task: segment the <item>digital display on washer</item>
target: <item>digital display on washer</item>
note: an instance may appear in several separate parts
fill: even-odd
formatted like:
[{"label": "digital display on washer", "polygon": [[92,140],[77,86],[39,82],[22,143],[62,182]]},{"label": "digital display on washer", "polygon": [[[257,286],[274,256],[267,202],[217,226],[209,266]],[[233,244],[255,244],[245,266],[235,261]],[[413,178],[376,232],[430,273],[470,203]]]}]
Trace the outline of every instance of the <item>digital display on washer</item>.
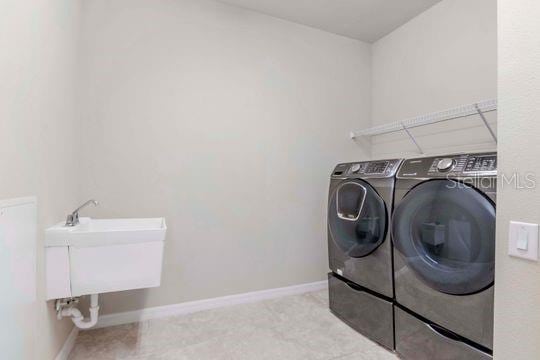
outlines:
[{"label": "digital display on washer", "polygon": [[365,174],[383,174],[386,170],[388,166],[389,162],[387,161],[383,161],[379,162],[370,162],[367,166],[365,170]]},{"label": "digital display on washer", "polygon": [[469,156],[467,160],[466,166],[464,171],[467,172],[495,171],[496,170],[497,160],[497,155],[487,155],[485,156]]}]

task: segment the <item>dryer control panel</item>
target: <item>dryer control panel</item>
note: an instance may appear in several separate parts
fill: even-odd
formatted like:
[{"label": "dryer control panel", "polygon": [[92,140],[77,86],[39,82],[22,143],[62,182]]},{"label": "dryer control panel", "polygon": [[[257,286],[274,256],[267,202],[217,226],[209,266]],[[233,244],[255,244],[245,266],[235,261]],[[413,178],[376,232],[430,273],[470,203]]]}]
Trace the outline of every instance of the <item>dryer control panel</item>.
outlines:
[{"label": "dryer control panel", "polygon": [[490,176],[497,175],[497,153],[478,153],[476,154],[461,154],[411,159],[405,160],[399,170],[398,177],[403,178],[429,178],[452,177]]},{"label": "dryer control panel", "polygon": [[362,162],[338,164],[331,175],[334,177],[376,177],[385,178],[394,176],[397,171],[402,160],[400,159],[393,159],[389,160],[379,160]]}]

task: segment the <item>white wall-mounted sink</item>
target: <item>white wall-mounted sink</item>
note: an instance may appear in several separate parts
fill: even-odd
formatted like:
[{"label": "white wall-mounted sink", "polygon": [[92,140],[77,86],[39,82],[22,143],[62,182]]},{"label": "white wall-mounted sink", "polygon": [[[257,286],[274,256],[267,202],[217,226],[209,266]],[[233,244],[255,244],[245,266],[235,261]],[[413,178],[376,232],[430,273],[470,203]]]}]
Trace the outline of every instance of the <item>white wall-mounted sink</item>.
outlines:
[{"label": "white wall-mounted sink", "polygon": [[60,223],[48,229],[47,228],[46,246],[99,246],[111,244],[123,244],[143,242],[164,241],[166,227],[164,218],[118,219],[93,219],[86,217],[81,217],[79,225],[71,227],[65,226],[65,223]]},{"label": "white wall-mounted sink", "polygon": [[45,246],[46,250],[47,284],[47,299],[54,299],[160,286],[164,242],[166,233],[165,218],[129,219],[102,219],[80,218],[80,224],[68,228],[64,223],[60,223],[46,230]]}]

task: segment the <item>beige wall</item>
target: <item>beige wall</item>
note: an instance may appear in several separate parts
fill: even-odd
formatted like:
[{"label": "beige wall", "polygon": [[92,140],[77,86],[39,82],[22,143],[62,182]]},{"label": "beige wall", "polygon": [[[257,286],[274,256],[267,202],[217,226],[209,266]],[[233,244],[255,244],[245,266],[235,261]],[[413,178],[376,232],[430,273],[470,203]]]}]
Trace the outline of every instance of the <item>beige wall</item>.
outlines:
[{"label": "beige wall", "polygon": [[101,217],[166,216],[169,227],[161,288],[103,295],[103,313],[109,313],[323,280],[328,267],[325,222],[325,204],[330,171],[337,162],[364,158],[368,155],[346,137],[352,128],[370,125],[370,49],[368,44],[214,2],[195,0],[93,0],[84,2],[82,52],[84,117],[81,129],[84,139],[81,154],[84,160],[82,187],[85,197],[101,200],[101,206],[86,213]]},{"label": "beige wall", "polygon": [[27,344],[29,359],[32,353],[36,359],[54,359],[71,328],[71,322],[67,320],[60,322],[56,320],[52,303],[45,303],[43,264],[43,229],[63,218],[67,210],[77,203],[77,176],[75,151],[74,77],[76,39],[78,31],[78,2],[70,0],[34,1],[7,0],[2,2],[0,17],[0,161],[2,167],[0,178],[0,199],[37,195],[39,218],[38,241],[38,294],[36,311],[28,314],[28,322],[24,324],[2,323],[2,327],[24,326],[28,334],[35,330],[36,344]]},{"label": "beige wall", "polygon": [[540,165],[538,158],[540,151],[540,44],[540,2],[533,0],[499,0],[498,11],[499,17],[498,34],[499,58],[498,85],[500,109],[499,114],[499,171],[509,176],[515,173],[523,176],[530,172],[536,179],[536,188],[530,190],[518,189],[510,185],[502,186],[499,182],[497,210],[497,239],[495,305],[495,358],[499,360],[523,360],[538,359],[540,352],[540,263],[508,257],[508,225],[510,220],[536,223],[540,223],[540,194],[539,185]]},{"label": "beige wall", "polygon": [[[444,0],[373,44],[372,107],[372,121],[374,125],[384,124],[483,100],[496,98],[497,45],[496,0]],[[479,117],[470,117],[456,122],[439,124],[412,130],[422,147],[429,153],[439,153],[496,148],[489,134],[482,126]],[[373,158],[418,155],[416,148],[404,133],[373,137]],[[495,113],[489,116],[490,122],[495,120]]]}]

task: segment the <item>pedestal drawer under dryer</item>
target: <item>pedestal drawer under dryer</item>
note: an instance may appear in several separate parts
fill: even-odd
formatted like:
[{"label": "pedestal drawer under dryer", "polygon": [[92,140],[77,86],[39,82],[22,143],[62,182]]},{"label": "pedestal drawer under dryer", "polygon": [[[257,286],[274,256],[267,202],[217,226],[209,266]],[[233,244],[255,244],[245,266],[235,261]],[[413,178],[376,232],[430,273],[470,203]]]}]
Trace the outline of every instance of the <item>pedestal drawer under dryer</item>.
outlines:
[{"label": "pedestal drawer under dryer", "polygon": [[329,286],[330,310],[338,317],[358,332],[389,349],[394,349],[393,318],[393,306],[391,302],[367,292],[364,288],[337,276],[331,273],[328,274]]},{"label": "pedestal drawer under dryer", "polygon": [[492,360],[492,356],[468,344],[458,337],[443,329],[425,322],[396,306],[395,309],[396,351],[401,359],[408,360]]}]

